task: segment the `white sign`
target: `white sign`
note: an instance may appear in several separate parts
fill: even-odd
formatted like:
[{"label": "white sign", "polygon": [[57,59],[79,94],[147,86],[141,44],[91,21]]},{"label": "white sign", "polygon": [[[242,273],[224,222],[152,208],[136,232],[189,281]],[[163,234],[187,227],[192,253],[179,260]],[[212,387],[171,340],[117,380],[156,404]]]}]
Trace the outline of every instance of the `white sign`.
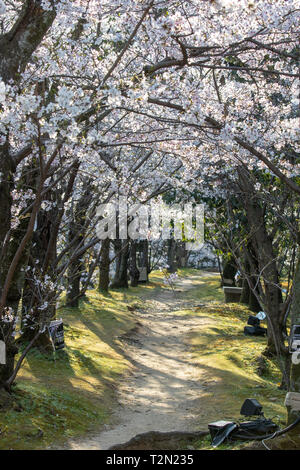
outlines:
[{"label": "white sign", "polygon": [[300,354],[299,350],[297,351],[292,353],[292,363],[296,365],[299,365],[300,363]]},{"label": "white sign", "polygon": [[262,321],[266,318],[266,316],[265,312],[261,311],[256,315],[256,319],[257,318]]},{"label": "white sign", "polygon": [[6,349],[4,341],[0,340],[0,364],[6,364]]}]

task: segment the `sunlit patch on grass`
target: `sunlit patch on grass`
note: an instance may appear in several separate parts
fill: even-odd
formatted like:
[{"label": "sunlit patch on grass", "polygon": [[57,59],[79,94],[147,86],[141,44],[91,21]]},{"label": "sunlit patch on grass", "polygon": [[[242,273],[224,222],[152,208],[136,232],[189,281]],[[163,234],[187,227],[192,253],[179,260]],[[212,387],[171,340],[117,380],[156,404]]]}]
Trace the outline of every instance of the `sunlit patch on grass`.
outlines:
[{"label": "sunlit patch on grass", "polygon": [[[96,291],[89,291],[87,298],[81,300],[79,309],[63,307],[63,297],[57,316],[63,318],[65,326],[66,349],[58,352],[51,358],[43,356],[38,350],[32,350],[26,360],[14,388],[13,405],[10,409],[0,411],[0,449],[31,449],[46,448],[72,437],[81,436],[109,422],[110,412],[115,404],[115,392],[121,376],[131,369],[131,365],[123,354],[119,338],[136,326],[134,309],[143,308],[146,300],[153,300],[168,288],[163,284],[163,273],[156,271],[150,274],[150,284],[142,284],[135,288],[115,290],[104,296]],[[192,316],[199,320],[198,326],[187,334],[186,342],[193,361],[198,367],[202,391],[199,399],[197,420],[201,429],[206,429],[209,422],[221,419],[240,419],[239,410],[245,398],[251,397],[256,398],[262,403],[266,415],[282,425],[285,419],[284,391],[278,390],[281,375],[276,362],[265,359],[265,370],[263,376],[257,374],[257,360],[266,344],[266,338],[244,336],[243,330],[250,312],[245,306],[238,304],[225,304],[219,276],[194,270],[179,270],[180,279],[190,278],[193,288],[187,291],[175,292],[174,299],[181,302],[172,313],[179,316]],[[210,448],[210,439],[206,438],[195,445],[200,449]],[[241,445],[235,442],[233,445],[223,445],[220,449],[236,449]]]},{"label": "sunlit patch on grass", "polygon": [[[225,304],[223,291],[220,287],[220,277],[202,277],[198,286],[188,292],[188,300],[195,300],[195,307],[175,312],[179,315],[192,315],[199,318],[199,326],[188,333],[187,342],[191,348],[193,360],[199,365],[199,379],[203,384],[203,395],[199,400],[199,428],[206,429],[204,424],[221,419],[232,420],[242,419],[239,413],[243,402],[247,397],[257,398],[264,408],[265,415],[281,425],[285,424],[286,416],[286,409],[284,405],[284,399],[286,392],[278,389],[278,385],[281,380],[281,374],[278,362],[265,359],[265,371],[262,376],[258,375],[258,365],[257,360],[266,346],[266,339],[262,337],[250,337],[244,335],[243,330],[251,313],[245,305],[239,304]],[[211,449],[209,437],[198,442],[195,448],[204,449]],[[233,443],[220,446],[220,449],[238,449],[245,443]]]},{"label": "sunlit patch on grass", "polygon": [[130,290],[125,297],[123,291],[114,291],[107,296],[89,290],[87,298],[81,300],[79,308],[67,308],[63,306],[64,298],[56,316],[62,317],[65,325],[65,350],[58,351],[51,357],[46,357],[34,348],[28,355],[17,379],[17,384],[14,390],[14,405],[12,409],[0,412],[0,449],[32,449],[43,448],[68,438],[84,434],[94,428],[98,429],[108,421],[110,412],[115,402],[115,393],[120,377],[132,366],[123,355],[118,337],[134,328],[136,322],[133,312],[126,307],[137,300]]}]

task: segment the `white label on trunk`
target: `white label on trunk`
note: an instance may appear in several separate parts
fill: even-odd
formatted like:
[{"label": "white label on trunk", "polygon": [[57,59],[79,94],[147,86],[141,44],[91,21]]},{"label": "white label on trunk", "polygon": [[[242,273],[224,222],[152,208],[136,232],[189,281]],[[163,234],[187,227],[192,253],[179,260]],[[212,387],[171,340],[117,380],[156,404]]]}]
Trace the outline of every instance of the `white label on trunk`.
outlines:
[{"label": "white label on trunk", "polygon": [[0,364],[6,364],[6,349],[5,344],[1,339],[0,341]]},{"label": "white label on trunk", "polygon": [[300,363],[300,350],[293,352],[292,355],[292,363],[296,365],[299,365]]}]

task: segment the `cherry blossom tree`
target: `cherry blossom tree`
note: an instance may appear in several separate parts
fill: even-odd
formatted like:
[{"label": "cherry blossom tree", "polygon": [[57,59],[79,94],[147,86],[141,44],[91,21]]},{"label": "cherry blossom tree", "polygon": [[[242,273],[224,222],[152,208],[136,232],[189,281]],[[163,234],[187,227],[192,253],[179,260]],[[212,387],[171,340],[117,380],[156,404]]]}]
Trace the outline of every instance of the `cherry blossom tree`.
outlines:
[{"label": "cherry blossom tree", "polygon": [[[300,191],[299,178],[299,117],[298,100],[299,78],[299,46],[297,30],[300,13],[298,0],[210,0],[149,0],[142,2],[138,0],[30,0],[18,1],[0,0],[0,283],[0,332],[6,344],[7,364],[0,367],[0,385],[10,388],[28,350],[42,333],[55,313],[53,307],[62,287],[69,277],[70,295],[75,303],[86,287],[80,290],[80,276],[89,258],[89,279],[103,255],[95,230],[97,205],[121,195],[133,203],[144,203],[171,189],[201,192],[201,199],[229,201],[241,196],[243,214],[252,235],[251,243],[263,247],[255,266],[270,290],[260,294],[275,331],[281,329],[278,267],[274,260],[277,256],[268,223],[279,219],[268,215],[274,208],[271,185],[261,175],[270,175],[283,204],[285,196],[297,206]],[[14,358],[17,352],[14,336],[19,305],[22,295],[23,323],[35,324],[35,332],[14,368]],[[288,229],[299,245],[299,227],[295,218],[287,223]],[[295,367],[293,384],[299,390],[299,372]],[[120,261],[126,274],[126,257],[123,252]],[[281,348],[285,344],[280,332],[272,336],[280,339]],[[294,299],[294,322],[299,321]],[[253,230],[259,219],[259,230]]]}]

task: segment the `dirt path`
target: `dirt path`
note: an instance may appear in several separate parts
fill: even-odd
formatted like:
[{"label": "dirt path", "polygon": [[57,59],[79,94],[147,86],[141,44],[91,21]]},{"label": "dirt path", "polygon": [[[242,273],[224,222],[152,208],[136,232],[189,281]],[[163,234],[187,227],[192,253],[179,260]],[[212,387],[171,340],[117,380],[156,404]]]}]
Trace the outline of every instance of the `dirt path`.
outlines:
[{"label": "dirt path", "polygon": [[176,315],[176,311],[196,303],[185,301],[185,291],[196,287],[193,283],[196,278],[191,277],[180,281],[176,288],[182,291],[174,296],[172,290],[164,290],[154,299],[146,301],[144,309],[136,314],[140,325],[136,332],[128,337],[123,338],[124,348],[134,367],[134,374],[129,377],[125,377],[120,385],[119,394],[119,405],[114,414],[113,423],[102,432],[83,440],[75,440],[68,443],[68,449],[103,450],[117,444],[125,442],[138,434],[150,431],[192,431],[197,430],[195,411],[203,389],[199,377],[199,370],[193,363],[185,341],[186,334],[207,320],[189,315]]}]

